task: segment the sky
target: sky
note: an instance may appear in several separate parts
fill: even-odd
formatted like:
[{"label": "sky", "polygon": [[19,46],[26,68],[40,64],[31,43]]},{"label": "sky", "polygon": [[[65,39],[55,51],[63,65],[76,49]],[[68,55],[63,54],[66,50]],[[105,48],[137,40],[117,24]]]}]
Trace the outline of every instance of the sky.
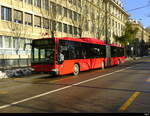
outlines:
[{"label": "sky", "polygon": [[[140,21],[143,25],[145,27],[150,27],[150,0],[121,0],[123,4],[123,6],[130,16],[130,18]],[[149,5],[149,7],[142,8],[137,10],[129,11],[127,10],[129,10],[145,6],[146,6]]]}]

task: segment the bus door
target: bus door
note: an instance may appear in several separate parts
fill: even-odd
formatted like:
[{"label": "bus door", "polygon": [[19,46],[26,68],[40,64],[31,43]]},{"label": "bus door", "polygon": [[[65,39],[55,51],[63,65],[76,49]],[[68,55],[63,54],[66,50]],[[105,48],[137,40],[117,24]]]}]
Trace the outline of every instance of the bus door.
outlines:
[{"label": "bus door", "polygon": [[57,64],[59,65],[59,69],[60,75],[72,73],[72,61],[70,59],[69,54],[68,41],[66,40],[59,40],[57,52]]},{"label": "bus door", "polygon": [[106,46],[106,54],[107,62],[107,66],[111,66],[111,46],[107,45]]}]

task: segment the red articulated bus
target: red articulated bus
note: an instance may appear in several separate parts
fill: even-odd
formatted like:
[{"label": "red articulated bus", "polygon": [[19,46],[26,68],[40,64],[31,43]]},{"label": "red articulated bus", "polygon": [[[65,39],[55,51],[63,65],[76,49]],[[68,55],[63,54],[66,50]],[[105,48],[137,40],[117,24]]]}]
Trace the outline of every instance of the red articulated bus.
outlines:
[{"label": "red articulated bus", "polygon": [[46,38],[33,40],[32,45],[32,58],[31,65],[35,72],[40,72],[51,73],[57,75],[63,75],[73,73],[74,75],[78,75],[80,71],[84,71],[92,69],[101,68],[103,69],[105,66],[107,58],[106,57],[106,44],[102,41],[96,39],[90,38],[76,38],[64,37],[62,38]]},{"label": "red articulated bus", "polygon": [[105,67],[117,65],[124,62],[125,59],[124,54],[124,48],[114,44],[110,44],[106,45],[103,41],[92,38],[76,38],[64,37],[62,38],[45,38],[33,40],[32,45],[32,56],[31,65],[35,72],[39,72],[50,73],[56,75],[63,75],[73,73],[74,75],[78,75],[80,71],[84,71],[92,69],[100,68],[104,69]]}]

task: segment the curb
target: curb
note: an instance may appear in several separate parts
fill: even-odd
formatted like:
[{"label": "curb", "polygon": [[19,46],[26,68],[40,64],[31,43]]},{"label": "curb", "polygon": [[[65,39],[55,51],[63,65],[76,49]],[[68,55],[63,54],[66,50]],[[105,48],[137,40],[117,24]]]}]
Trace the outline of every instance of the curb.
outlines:
[{"label": "curb", "polygon": [[129,61],[141,59],[143,57],[131,57],[133,58],[130,57],[128,58],[126,58],[125,61]]}]

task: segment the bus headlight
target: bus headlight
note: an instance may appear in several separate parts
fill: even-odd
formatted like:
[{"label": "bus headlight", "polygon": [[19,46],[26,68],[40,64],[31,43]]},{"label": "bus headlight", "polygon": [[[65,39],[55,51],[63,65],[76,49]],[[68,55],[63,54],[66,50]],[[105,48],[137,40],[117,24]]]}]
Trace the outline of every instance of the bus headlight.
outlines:
[{"label": "bus headlight", "polygon": [[58,72],[58,69],[52,69],[52,71],[57,72]]}]

